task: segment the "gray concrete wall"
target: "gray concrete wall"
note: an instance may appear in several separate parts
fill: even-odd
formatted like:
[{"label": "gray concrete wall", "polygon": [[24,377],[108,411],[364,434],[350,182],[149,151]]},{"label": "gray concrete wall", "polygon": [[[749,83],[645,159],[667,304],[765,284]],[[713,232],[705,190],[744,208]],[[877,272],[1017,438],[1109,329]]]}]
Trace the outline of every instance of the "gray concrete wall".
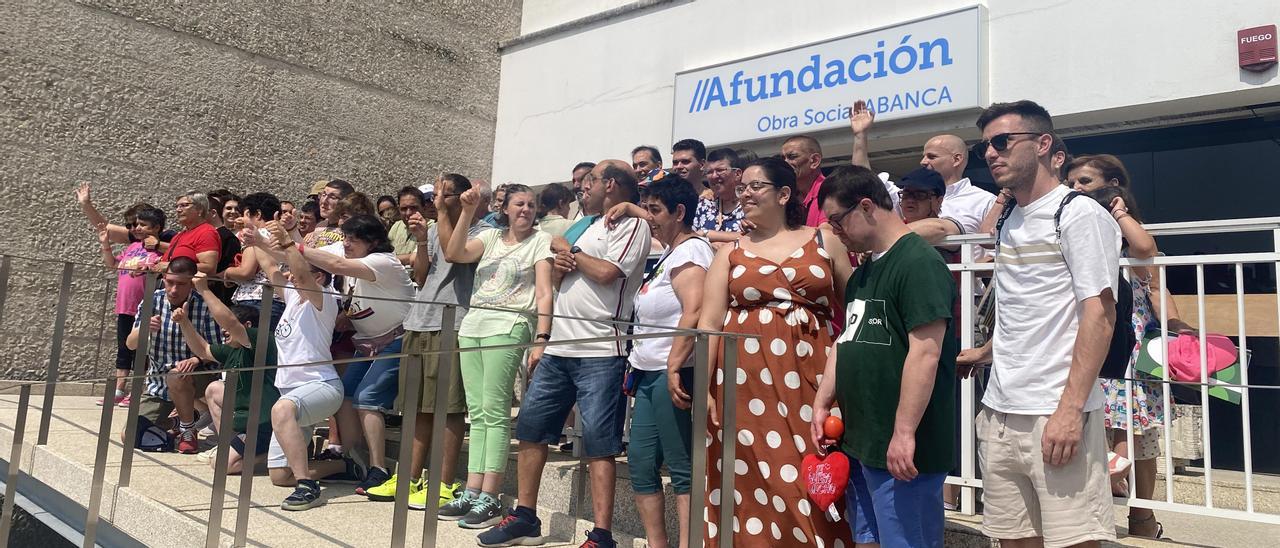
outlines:
[{"label": "gray concrete wall", "polygon": [[[189,189],[267,190],[289,199],[301,199],[312,180],[342,176],[370,195],[392,192],[405,184],[421,184],[445,169],[487,179],[490,171],[499,69],[498,42],[518,34],[521,0],[440,0],[425,2],[278,2],[269,0],[174,2],[167,0],[8,0],[0,12],[0,190],[0,253],[98,263],[97,245],[73,198],[77,181],[91,180],[99,209],[115,219],[127,205],[144,199],[172,213],[173,197]],[[42,378],[49,353],[60,265],[17,260],[0,327],[0,378]],[[78,266],[68,321],[63,378],[108,375],[114,356],[113,282],[100,270]]]}]

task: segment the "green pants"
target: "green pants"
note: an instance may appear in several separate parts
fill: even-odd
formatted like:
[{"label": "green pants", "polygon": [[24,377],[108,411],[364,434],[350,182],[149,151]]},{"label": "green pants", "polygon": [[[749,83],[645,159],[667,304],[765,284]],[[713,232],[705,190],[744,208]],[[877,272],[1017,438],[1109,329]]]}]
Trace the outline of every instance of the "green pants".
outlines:
[{"label": "green pants", "polygon": [[[516,375],[525,355],[523,349],[465,351],[460,354],[461,371],[468,412],[471,420],[468,473],[500,473],[505,470],[509,450],[511,421],[510,412]],[[460,349],[527,343],[530,339],[530,328],[525,322],[515,324],[510,334],[478,338],[459,336],[458,341]]]}]

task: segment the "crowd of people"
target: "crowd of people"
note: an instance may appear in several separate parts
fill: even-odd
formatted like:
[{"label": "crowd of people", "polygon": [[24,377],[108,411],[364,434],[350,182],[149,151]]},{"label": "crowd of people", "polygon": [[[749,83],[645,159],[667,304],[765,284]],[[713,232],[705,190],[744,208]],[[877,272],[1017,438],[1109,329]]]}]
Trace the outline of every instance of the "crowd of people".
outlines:
[{"label": "crowd of people", "polygon": [[[273,484],[294,487],[281,508],[302,511],[321,503],[321,484],[344,481],[374,502],[407,497],[411,509],[439,505],[439,518],[476,530],[479,546],[540,545],[544,528],[537,509],[542,471],[574,408],[590,482],[594,526],[583,546],[611,547],[617,457],[626,451],[635,501],[650,547],[689,544],[692,431],[707,429],[707,517],[732,496],[733,523],[706,519],[705,540],[732,534],[735,545],[942,546],[944,511],[957,503],[943,479],[957,467],[957,379],[977,374],[986,380],[977,421],[986,534],[1012,546],[1092,545],[1116,537],[1111,495],[1129,493],[1126,463],[1133,462],[1136,496],[1149,498],[1154,488],[1159,426],[1166,420],[1159,384],[1102,378],[1118,343],[1126,377],[1144,332],[1158,327],[1160,286],[1146,267],[1121,276],[1118,258],[1156,256],[1156,242],[1143,230],[1124,167],[1113,155],[1070,156],[1042,106],[1022,101],[991,105],[977,120],[983,138],[971,148],[960,137],[939,134],[924,143],[919,167],[894,181],[871,170],[867,137],[876,117],[861,101],[851,108],[852,162],[824,173],[821,145],[812,136],[792,136],[770,157],[684,139],[672,145],[670,169],[655,146],[637,146],[628,161],[610,159],[573,165],[570,185],[496,187],[454,172],[373,200],[341,178],[316,182],[298,203],[264,192],[192,191],[176,197],[172,215],[143,202],[127,209],[120,224],[110,223],[95,207],[86,183],[76,198],[97,235],[106,267],[118,269],[117,397],[101,404],[128,406],[127,380],[143,330],[149,331],[147,370],[135,447],[199,455],[203,425],[232,413],[230,474],[265,463]],[[820,509],[808,496],[801,466],[805,455],[848,454],[852,469],[843,504]],[[947,263],[961,260],[947,235],[994,232],[997,245],[975,250],[974,259],[996,263],[980,294],[961,295]],[[692,328],[743,336],[711,339],[709,422],[692,424],[694,337],[662,334]],[[991,339],[978,348],[960,350],[959,306],[991,293],[996,311]],[[391,471],[384,451],[387,415],[416,423],[411,461]],[[260,352],[268,365],[254,456],[245,454],[252,376],[236,371],[254,364]],[[440,499],[428,502],[425,467],[436,409],[446,412]],[[517,444],[517,506],[505,509],[500,498],[513,436]],[[981,189],[965,176],[972,153],[985,160],[1000,194]],[[1129,533],[1158,538],[1161,529],[1149,509],[1131,509]],[[663,467],[675,494],[679,538],[667,538]],[[422,382],[410,386],[401,353],[421,355]],[[726,378],[722,361],[726,344],[737,345],[737,373]],[[442,367],[450,367],[444,403],[435,401]],[[735,408],[736,428],[722,432],[725,405]],[[235,394],[224,394],[222,375],[239,375]],[[456,341],[445,320],[447,305],[456,305]],[[733,463],[718,460],[724,443],[736,443]],[[842,434],[823,429],[830,416],[844,419]],[[146,276],[159,276],[162,287],[144,296]],[[142,326],[142,299],[150,299],[155,314]],[[398,473],[410,474],[409,492],[397,492]],[[728,465],[736,472],[730,488],[717,472]],[[1191,330],[1171,308],[1171,329]],[[464,472],[458,469],[464,438],[470,438]],[[725,383],[737,384],[733,402],[723,399]],[[327,440],[312,435],[317,425],[328,425]],[[259,349],[257,329],[273,332]],[[258,325],[267,306],[272,324]]]}]

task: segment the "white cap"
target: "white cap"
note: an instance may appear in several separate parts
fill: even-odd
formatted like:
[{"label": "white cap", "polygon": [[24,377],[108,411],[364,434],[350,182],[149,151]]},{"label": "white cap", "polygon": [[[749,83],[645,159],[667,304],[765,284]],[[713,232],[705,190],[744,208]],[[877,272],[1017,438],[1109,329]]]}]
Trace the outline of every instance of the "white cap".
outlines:
[{"label": "white cap", "polygon": [[433,196],[435,192],[435,188],[433,184],[429,183],[420,186],[418,189],[425,195],[429,196]]}]

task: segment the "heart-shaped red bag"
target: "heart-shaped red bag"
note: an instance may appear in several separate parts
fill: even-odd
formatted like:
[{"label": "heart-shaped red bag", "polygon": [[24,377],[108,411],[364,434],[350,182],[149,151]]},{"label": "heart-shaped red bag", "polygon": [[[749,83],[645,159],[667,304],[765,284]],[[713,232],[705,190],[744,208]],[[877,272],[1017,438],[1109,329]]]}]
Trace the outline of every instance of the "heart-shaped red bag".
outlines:
[{"label": "heart-shaped red bag", "polygon": [[850,470],[850,464],[847,456],[839,451],[831,451],[825,457],[814,454],[807,455],[803,458],[802,465],[808,496],[816,505],[821,512],[827,512],[831,506],[839,500],[847,488]]}]

